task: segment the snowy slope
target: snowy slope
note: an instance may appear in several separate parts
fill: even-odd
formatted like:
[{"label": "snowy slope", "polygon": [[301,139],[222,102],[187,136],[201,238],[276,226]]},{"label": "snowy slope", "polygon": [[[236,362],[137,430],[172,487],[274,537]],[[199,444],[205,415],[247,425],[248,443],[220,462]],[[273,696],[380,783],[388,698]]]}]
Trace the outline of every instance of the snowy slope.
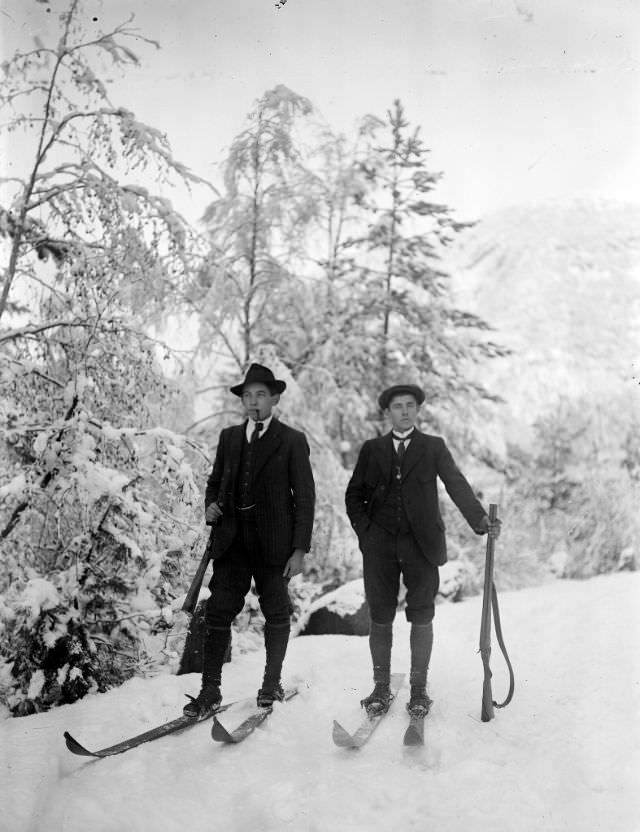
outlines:
[{"label": "snowy slope", "polygon": [[[514,702],[487,725],[479,720],[483,671],[477,651],[481,598],[438,607],[430,691],[436,702],[427,724],[425,749],[403,749],[406,689],[369,744],[359,752],[337,749],[330,740],[333,716],[350,723],[358,717],[358,698],[369,691],[367,639],[341,636],[298,637],[291,643],[286,676],[303,680],[301,695],[279,709],[243,746],[223,747],[211,742],[208,723],[104,761],[91,761],[70,755],[61,736],[65,728],[90,747],[106,745],[173,717],[183,702],[183,692],[196,692],[198,676],[135,679],[120,688],[47,713],[3,722],[0,728],[2,810],[0,828],[6,832],[218,832],[334,832],[421,830],[490,832],[636,832],[640,827],[640,650],[639,573],[623,573],[581,582],[562,582],[501,595],[503,627],[518,681]],[[240,656],[225,672],[225,696],[233,699],[257,688],[263,656],[256,653]],[[409,629],[400,617],[395,628],[394,670],[407,670]],[[500,700],[507,689],[499,650],[493,646],[494,696]]]},{"label": "snowy slope", "polygon": [[505,398],[517,433],[557,399],[598,398],[605,406],[612,401],[635,396],[636,408],[640,407],[640,205],[585,199],[572,201],[553,201],[513,207],[488,216],[462,235],[451,255],[457,304],[477,313],[497,329],[493,339],[515,351],[511,358],[482,365],[482,381]]}]

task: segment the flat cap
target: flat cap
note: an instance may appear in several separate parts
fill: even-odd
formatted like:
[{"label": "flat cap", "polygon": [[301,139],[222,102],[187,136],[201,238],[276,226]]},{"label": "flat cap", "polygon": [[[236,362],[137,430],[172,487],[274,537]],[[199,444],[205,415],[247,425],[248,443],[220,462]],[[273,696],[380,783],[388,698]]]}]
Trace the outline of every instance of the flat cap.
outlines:
[{"label": "flat cap", "polygon": [[416,385],[410,384],[400,384],[388,388],[381,393],[378,400],[381,411],[387,409],[395,396],[402,395],[412,395],[419,406],[425,401],[425,394],[423,390]]}]

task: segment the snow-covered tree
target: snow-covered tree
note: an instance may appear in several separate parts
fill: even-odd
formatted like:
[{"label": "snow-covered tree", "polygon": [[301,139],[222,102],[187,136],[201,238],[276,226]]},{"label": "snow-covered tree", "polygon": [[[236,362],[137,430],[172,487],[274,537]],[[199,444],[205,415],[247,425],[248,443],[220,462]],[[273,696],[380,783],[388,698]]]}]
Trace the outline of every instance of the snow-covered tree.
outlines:
[{"label": "snow-covered tree", "polygon": [[395,100],[384,121],[379,119],[361,167],[367,186],[360,198],[368,225],[359,243],[361,282],[365,284],[370,306],[366,313],[371,330],[370,339],[379,386],[385,387],[401,378],[412,378],[428,389],[435,413],[451,411],[493,394],[471,381],[465,369],[467,362],[491,359],[504,351],[487,338],[489,327],[481,319],[456,308],[450,295],[450,278],[443,259],[446,247],[466,225],[456,220],[451,209],[434,200],[434,192],[442,175],[429,169],[427,162],[428,152],[420,135],[420,128],[411,128],[400,100]]},{"label": "snow-covered tree", "polygon": [[207,354],[213,349],[232,361],[233,373],[247,366],[258,347],[265,344],[278,344],[277,323],[291,309],[287,298],[291,282],[295,280],[294,262],[311,207],[304,184],[306,173],[295,135],[297,125],[312,113],[311,102],[280,84],[262,95],[248,117],[246,127],[233,141],[223,167],[224,193],[206,209],[204,220],[210,236],[211,251],[210,262],[202,268],[200,275],[205,294],[200,301],[202,312],[202,338]]},{"label": "snow-covered tree", "polygon": [[334,134],[328,127],[322,130],[317,144],[308,156],[310,175],[307,186],[313,198],[314,213],[308,228],[305,251],[307,280],[290,286],[289,308],[297,309],[297,318],[305,324],[281,329],[281,341],[284,359],[300,376],[310,396],[321,410],[326,428],[345,467],[351,466],[353,445],[362,438],[371,408],[372,359],[371,338],[367,325],[367,314],[372,307],[366,284],[362,282],[357,260],[357,240],[362,236],[363,220],[361,198],[367,186],[360,162],[375,123],[367,117],[357,125],[354,138]]},{"label": "snow-covered tree", "polygon": [[124,71],[138,63],[127,42],[145,40],[127,25],[90,37],[84,36],[82,5],[74,0],[62,16],[52,47],[41,43],[4,64],[0,98],[9,138],[22,144],[27,169],[2,182],[0,194],[0,228],[8,254],[1,273],[0,328],[0,530],[2,654],[11,664],[15,683],[5,696],[15,713],[77,698],[92,687],[102,687],[144,666],[143,631],[158,622],[183,583],[181,555],[201,542],[198,483],[207,460],[199,446],[157,423],[170,423],[180,392],[161,367],[168,350],[151,336],[165,309],[177,309],[189,292],[190,274],[199,262],[198,238],[165,198],[155,195],[149,185],[156,182],[196,184],[199,180],[173,158],[166,137],[110,102],[100,71],[102,57]]},{"label": "snow-covered tree", "polygon": [[288,284],[289,326],[278,328],[278,340],[285,362],[305,377],[311,394],[316,393],[329,433],[347,468],[352,462],[354,452],[379,418],[376,401],[381,388],[401,380],[413,380],[429,391],[428,429],[443,430],[479,457],[490,458],[469,427],[482,402],[498,397],[470,378],[469,365],[502,355],[504,351],[490,340],[488,327],[481,319],[455,308],[450,291],[450,276],[443,262],[446,246],[465,225],[454,220],[450,209],[433,201],[432,193],[441,176],[429,170],[419,129],[410,130],[399,100],[384,120],[371,116],[361,119],[351,140],[325,130],[307,161],[312,174],[306,185],[313,195],[314,212],[306,234],[307,280]]}]

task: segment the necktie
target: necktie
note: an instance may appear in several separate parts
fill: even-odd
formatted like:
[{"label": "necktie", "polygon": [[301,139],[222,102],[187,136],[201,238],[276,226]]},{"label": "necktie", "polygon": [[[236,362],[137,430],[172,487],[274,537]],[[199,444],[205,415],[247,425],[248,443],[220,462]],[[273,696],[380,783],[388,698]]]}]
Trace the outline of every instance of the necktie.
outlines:
[{"label": "necktie", "polygon": [[254,424],[254,429],[251,436],[250,443],[253,446],[259,437],[260,432],[264,426],[262,422],[256,421]]},{"label": "necktie", "polygon": [[401,472],[403,460],[405,453],[406,449],[405,442],[410,438],[411,434],[409,436],[401,437],[393,434],[394,439],[399,442],[396,452],[397,457],[396,466],[396,477],[398,480],[401,479]]},{"label": "necktie", "polygon": [[396,452],[398,456],[398,462],[401,466],[406,449],[405,442],[409,440],[413,435],[413,431],[407,435],[403,436],[399,436],[394,433],[392,435],[394,440],[399,442]]}]

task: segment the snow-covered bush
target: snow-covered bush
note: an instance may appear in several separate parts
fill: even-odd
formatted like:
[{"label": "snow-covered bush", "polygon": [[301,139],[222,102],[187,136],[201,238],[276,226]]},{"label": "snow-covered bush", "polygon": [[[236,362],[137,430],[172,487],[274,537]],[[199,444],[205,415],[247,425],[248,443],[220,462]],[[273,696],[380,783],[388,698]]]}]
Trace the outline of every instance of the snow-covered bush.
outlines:
[{"label": "snow-covered bush", "polygon": [[564,577],[578,578],[591,577],[597,574],[635,568],[635,559],[629,556],[640,540],[640,520],[638,516],[638,506],[640,502],[640,490],[624,471],[599,469],[586,475],[581,483],[575,507],[568,530],[568,556]]},{"label": "snow-covered bush", "polygon": [[40,578],[28,580],[21,591],[11,593],[6,600],[11,603],[3,608],[0,626],[3,641],[13,661],[6,662],[1,685],[3,702],[16,714],[23,715],[57,704],[73,702],[99,686],[96,677],[96,648],[91,640],[77,601],[77,594],[73,594],[71,575],[60,575],[60,590],[50,581]]},{"label": "snow-covered bush", "polygon": [[[15,711],[76,699],[91,689],[103,689],[162,660],[145,654],[145,636],[167,626],[163,611],[188,582],[189,551],[203,547],[200,492],[195,480],[202,481],[208,461],[179,435],[160,429],[113,428],[89,417],[77,404],[78,413],[52,433],[56,440],[38,442],[39,435],[20,437],[23,448],[30,447],[35,460],[26,467],[25,488],[17,489],[15,476],[0,500],[0,516],[5,530],[13,517],[17,518],[2,544],[0,589],[3,636],[0,648],[3,656],[13,660],[14,687],[9,696]],[[44,585],[49,591],[36,616],[33,593]],[[30,676],[43,671],[42,685],[36,692]],[[62,685],[60,675],[68,664],[69,674]]]}]

